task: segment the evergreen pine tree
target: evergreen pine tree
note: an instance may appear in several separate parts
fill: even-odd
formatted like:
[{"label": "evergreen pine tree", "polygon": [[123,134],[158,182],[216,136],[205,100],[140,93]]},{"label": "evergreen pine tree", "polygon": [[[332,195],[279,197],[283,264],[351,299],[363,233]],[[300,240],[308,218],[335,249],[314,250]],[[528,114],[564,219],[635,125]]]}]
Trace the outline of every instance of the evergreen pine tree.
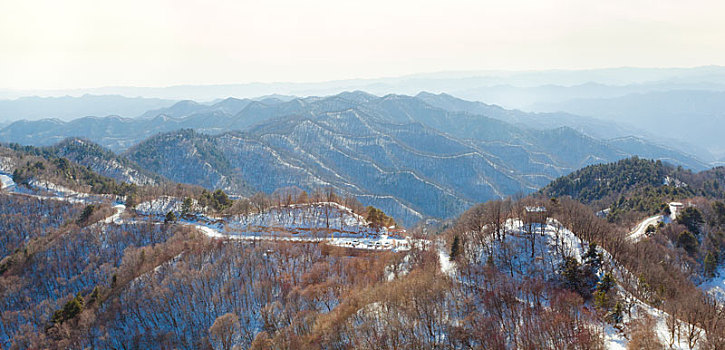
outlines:
[{"label": "evergreen pine tree", "polygon": [[85,305],[84,299],[79,292],[76,296],[65,304],[62,309],[55,311],[52,317],[51,322],[56,323],[62,323],[75,317],[82,312]]},{"label": "evergreen pine tree", "polygon": [[450,259],[452,261],[456,259],[460,253],[460,241],[458,236],[457,234],[454,238],[451,248]]},{"label": "evergreen pine tree", "polygon": [[168,224],[168,223],[172,223],[176,221],[177,220],[176,215],[172,212],[174,211],[170,211],[166,214],[164,222]]},{"label": "evergreen pine tree", "polygon": [[189,197],[187,197],[183,199],[181,214],[183,216],[190,214],[193,204],[193,202],[191,198]]},{"label": "evergreen pine tree", "polygon": [[597,286],[597,290],[601,291],[605,293],[609,292],[614,286],[615,284],[615,280],[611,273],[607,272]]},{"label": "evergreen pine tree", "polygon": [[694,254],[697,249],[698,242],[696,237],[688,231],[683,231],[678,237],[678,246],[682,247],[684,250],[690,254]]},{"label": "evergreen pine tree", "polygon": [[587,251],[582,258],[587,265],[594,271],[598,270],[601,266],[601,255],[597,251],[597,247],[596,243],[590,243]]},{"label": "evergreen pine tree", "polygon": [[612,322],[612,323],[617,324],[621,323],[623,318],[623,306],[621,302],[617,302],[609,316]]},{"label": "evergreen pine tree", "polygon": [[611,291],[615,284],[615,280],[611,273],[606,273],[602,279],[598,282],[596,290],[594,294],[594,301],[596,306],[603,309],[608,310],[611,305],[612,298],[609,292]]},{"label": "evergreen pine tree", "polygon": [[83,224],[81,223],[86,223],[95,210],[96,206],[92,204],[88,204],[84,209],[81,214],[79,220],[78,218],[78,223]]},{"label": "evergreen pine tree", "polygon": [[565,257],[562,266],[562,272],[561,272],[565,286],[568,288],[575,291],[578,291],[580,283],[580,269],[579,271],[580,264],[575,258],[571,257]]},{"label": "evergreen pine tree", "polygon": [[678,213],[677,222],[687,227],[689,231],[695,234],[700,234],[700,226],[704,223],[704,219],[702,214],[697,208],[693,207],[687,207],[680,213]]},{"label": "evergreen pine tree", "polygon": [[717,265],[717,258],[715,254],[711,251],[709,252],[708,252],[704,260],[704,269],[705,275],[707,278],[711,278],[715,277],[715,272]]}]

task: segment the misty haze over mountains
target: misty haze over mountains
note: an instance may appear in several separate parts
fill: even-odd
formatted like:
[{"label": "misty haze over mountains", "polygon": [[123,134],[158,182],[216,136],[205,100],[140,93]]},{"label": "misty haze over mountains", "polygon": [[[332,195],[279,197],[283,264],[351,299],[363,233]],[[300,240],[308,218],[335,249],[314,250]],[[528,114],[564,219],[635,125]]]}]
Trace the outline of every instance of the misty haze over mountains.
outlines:
[{"label": "misty haze over mountains", "polygon": [[[468,106],[466,112],[484,114],[494,105],[531,112],[554,112],[558,119],[543,116],[522,120],[516,116],[519,112],[507,112],[508,116],[500,119],[514,124],[537,128],[569,126],[596,138],[609,138],[633,135],[695,155],[705,162],[722,161],[725,156],[725,141],[718,136],[723,115],[723,97],[725,93],[725,68],[716,66],[694,68],[626,68],[516,72],[458,72],[423,74],[393,78],[347,80],[315,83],[260,83],[162,87],[158,88],[115,87],[54,91],[0,91],[0,117],[0,127],[18,119],[58,118],[65,121],[88,116],[154,117],[164,113],[170,117],[177,117],[189,111],[202,112],[193,104],[203,104],[213,108],[237,108],[212,106],[226,96],[244,99],[289,101],[298,96],[326,96],[346,91],[361,90],[380,96],[392,93],[412,95],[425,91],[435,94],[444,93],[466,100],[484,102],[477,107]],[[165,110],[181,100],[194,100],[175,106],[175,110]],[[15,98],[29,95],[62,97],[31,97]],[[456,110],[463,107],[448,106]]]},{"label": "misty haze over mountains", "polygon": [[194,85],[180,85],[165,87],[142,87],[124,86],[55,90],[20,90],[0,89],[0,99],[13,99],[26,96],[80,96],[84,94],[103,95],[116,95],[177,100],[190,99],[200,101],[211,101],[222,96],[231,96],[240,98],[279,94],[301,96],[336,94],[345,91],[362,90],[379,95],[395,93],[412,95],[421,91],[444,92],[468,99],[478,100],[511,108],[523,108],[538,101],[555,102],[556,95],[541,95],[537,98],[524,99],[511,95],[510,103],[504,103],[491,95],[483,95],[487,91],[496,91],[510,89],[535,92],[536,88],[565,91],[570,90],[564,97],[613,97],[635,92],[681,89],[725,90],[725,66],[704,66],[693,68],[614,68],[579,70],[441,72],[375,79],[355,79],[318,82],[292,83],[250,83]]}]

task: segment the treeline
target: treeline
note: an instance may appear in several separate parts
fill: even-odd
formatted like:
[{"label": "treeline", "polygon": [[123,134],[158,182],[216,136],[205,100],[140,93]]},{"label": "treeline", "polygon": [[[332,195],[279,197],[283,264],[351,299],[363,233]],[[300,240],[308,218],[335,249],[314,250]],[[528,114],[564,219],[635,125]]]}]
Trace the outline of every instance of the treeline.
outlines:
[{"label": "treeline", "polygon": [[78,138],[67,138],[56,144],[51,146],[40,147],[10,143],[4,145],[11,149],[28,155],[32,155],[47,159],[56,158],[68,158],[77,163],[90,158],[95,158],[105,160],[112,160],[130,168],[133,164],[128,159],[118,156],[111,151],[89,140]]}]

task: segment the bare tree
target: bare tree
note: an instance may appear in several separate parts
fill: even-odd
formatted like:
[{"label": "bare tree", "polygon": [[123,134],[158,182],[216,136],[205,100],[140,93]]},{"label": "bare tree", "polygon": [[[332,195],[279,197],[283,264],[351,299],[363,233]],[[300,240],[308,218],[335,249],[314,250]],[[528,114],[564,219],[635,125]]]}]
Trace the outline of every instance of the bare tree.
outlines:
[{"label": "bare tree", "polygon": [[209,335],[213,344],[217,345],[216,348],[224,350],[231,350],[235,336],[239,331],[239,321],[237,316],[232,313],[228,313],[221,316],[217,317],[213,324],[209,329]]}]

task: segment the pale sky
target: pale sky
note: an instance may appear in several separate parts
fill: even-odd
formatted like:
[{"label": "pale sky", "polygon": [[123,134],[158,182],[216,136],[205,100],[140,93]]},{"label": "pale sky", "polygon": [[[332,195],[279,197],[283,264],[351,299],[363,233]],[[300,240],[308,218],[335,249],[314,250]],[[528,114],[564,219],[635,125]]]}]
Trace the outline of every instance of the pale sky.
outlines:
[{"label": "pale sky", "polygon": [[206,84],[260,82],[308,82],[355,78],[372,78],[438,71],[480,70],[577,69],[627,66],[646,67],[687,67],[712,64],[725,65],[725,1],[641,0],[548,0],[468,1],[383,0],[347,1],[340,0],[270,1],[158,1],[148,0],[98,1],[58,1],[0,0],[0,89],[57,89],[108,86],[165,86],[179,84]]}]

